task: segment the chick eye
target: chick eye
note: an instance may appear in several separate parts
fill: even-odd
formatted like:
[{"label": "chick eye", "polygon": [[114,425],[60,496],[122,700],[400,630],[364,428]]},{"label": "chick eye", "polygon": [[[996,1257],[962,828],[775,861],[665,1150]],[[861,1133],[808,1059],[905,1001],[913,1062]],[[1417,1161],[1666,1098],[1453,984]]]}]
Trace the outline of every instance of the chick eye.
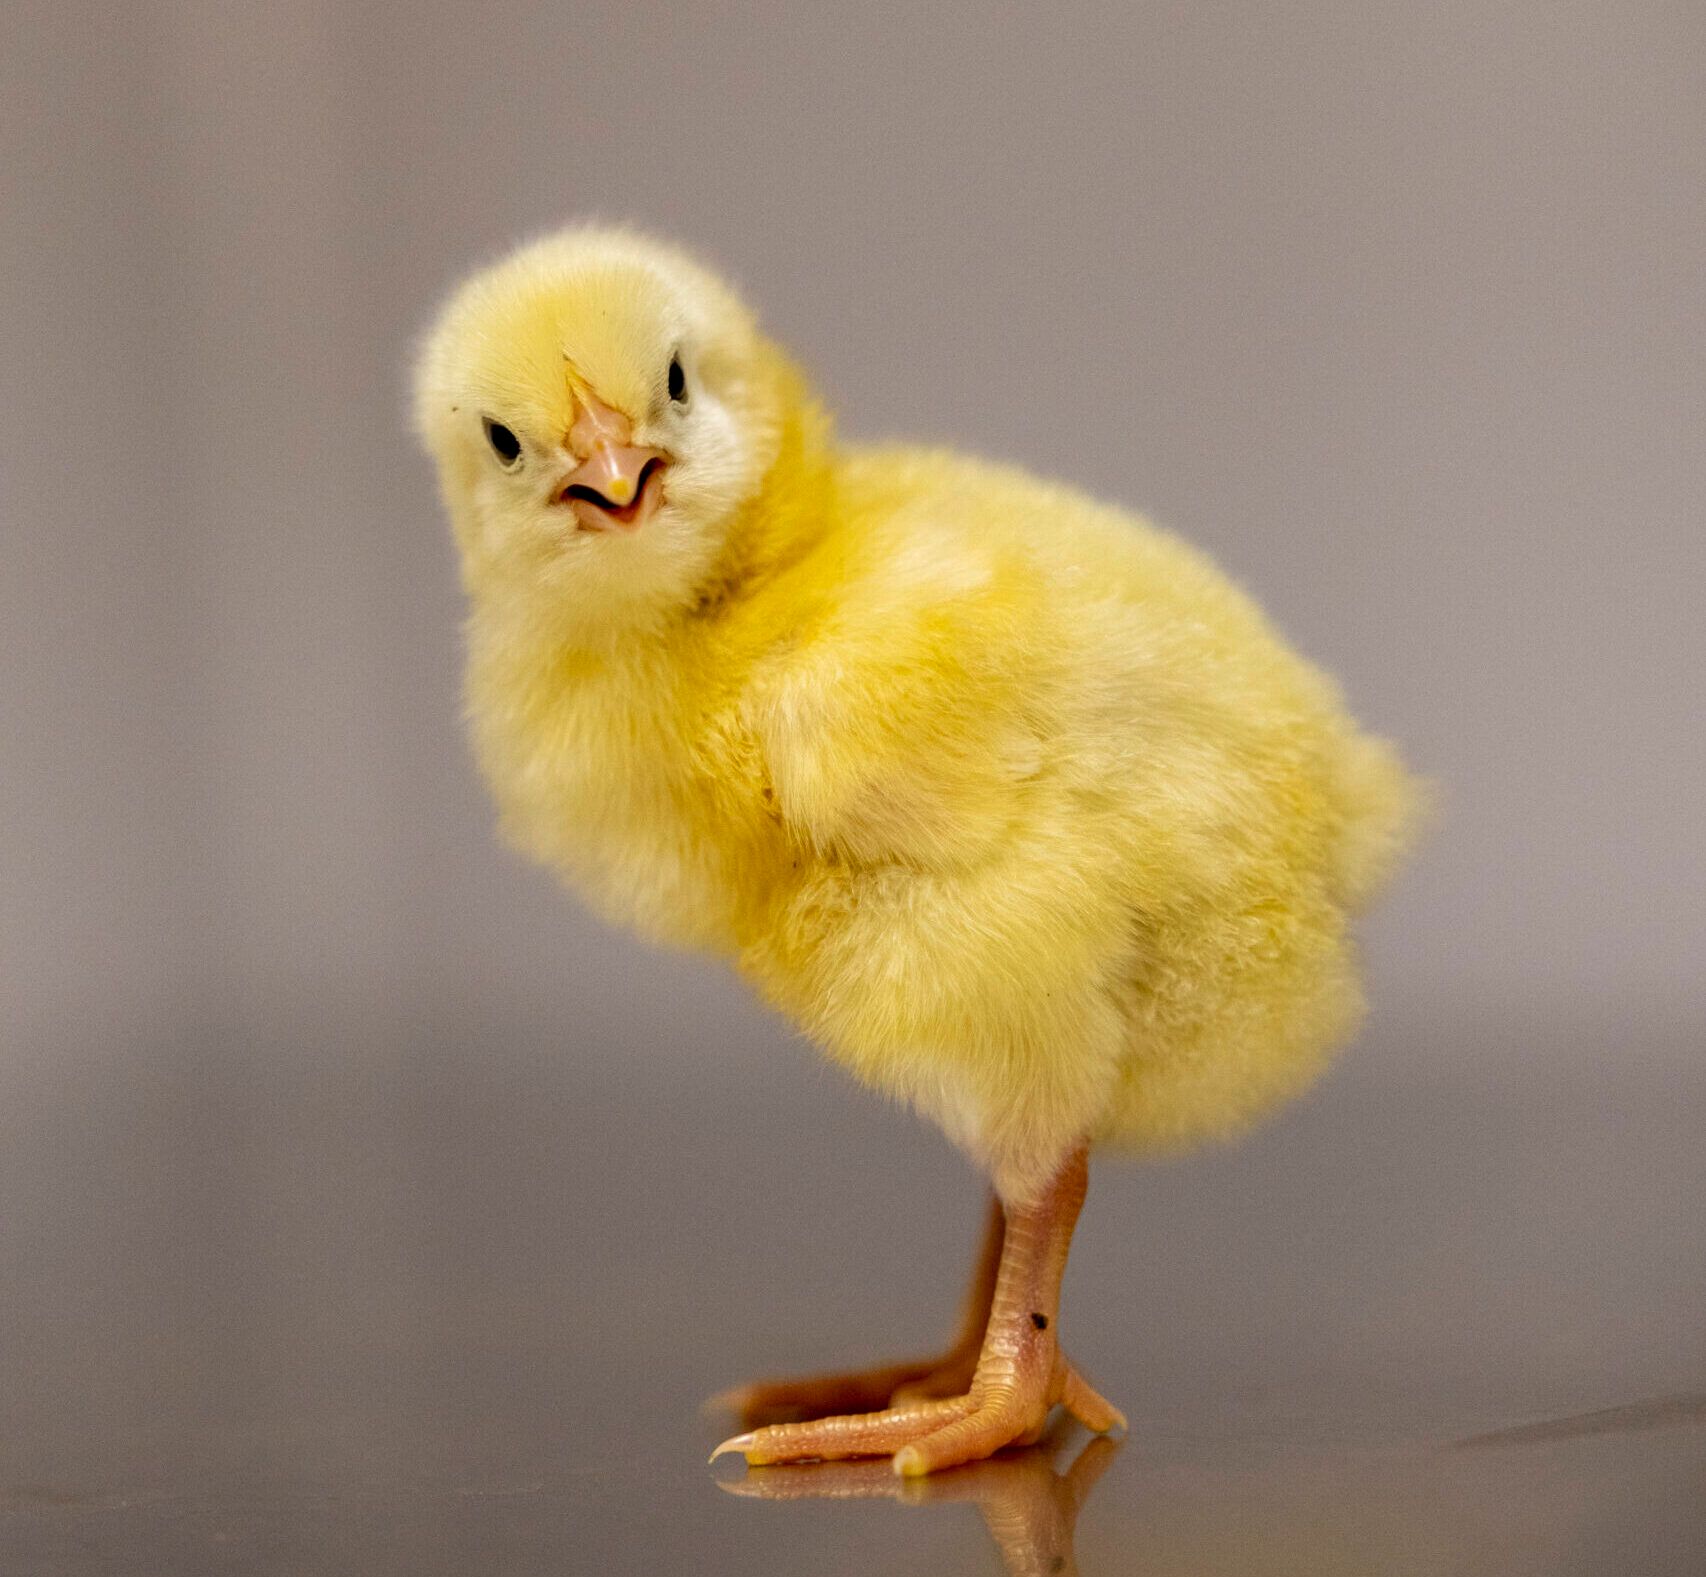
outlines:
[{"label": "chick eye", "polygon": [[506,469],[514,467],[520,460],[521,446],[516,434],[508,427],[489,418],[484,418],[484,428],[487,439],[493,450]]},{"label": "chick eye", "polygon": [[687,402],[687,394],[685,376],[678,355],[673,357],[668,370],[668,392],[670,400],[684,406]]}]

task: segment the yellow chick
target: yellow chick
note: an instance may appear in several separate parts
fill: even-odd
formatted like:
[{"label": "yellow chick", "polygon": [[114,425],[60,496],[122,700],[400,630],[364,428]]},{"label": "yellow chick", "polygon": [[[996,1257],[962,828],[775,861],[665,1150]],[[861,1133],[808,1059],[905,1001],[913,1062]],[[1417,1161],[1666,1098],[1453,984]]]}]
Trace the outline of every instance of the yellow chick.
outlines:
[{"label": "yellow chick", "polygon": [[415,382],[417,424],[437,467],[468,594],[466,699],[474,744],[509,839],[559,872],[596,911],[655,940],[718,952],[838,1064],[932,1118],[992,1179],[987,1239],[959,1337],[943,1358],[731,1392],[747,1430],[722,1446],[754,1463],[891,1454],[898,1473],[923,1474],[1037,1438],[1056,1403],[1098,1431],[1124,1422],[1066,1358],[1058,1340],[1059,1286],[1094,1147],[1151,1153],[1234,1132],[1304,1088],[1357,1023],[1361,1004],[1348,920],[1394,866],[1410,830],[1417,794],[1390,747],[1357,731],[1331,681],[1284,645],[1251,601],[1190,545],[1129,514],[1018,470],[931,449],[840,445],[804,378],[725,283],[680,250],[623,230],[583,226],[538,241],[473,277],[453,295],[426,339]]}]

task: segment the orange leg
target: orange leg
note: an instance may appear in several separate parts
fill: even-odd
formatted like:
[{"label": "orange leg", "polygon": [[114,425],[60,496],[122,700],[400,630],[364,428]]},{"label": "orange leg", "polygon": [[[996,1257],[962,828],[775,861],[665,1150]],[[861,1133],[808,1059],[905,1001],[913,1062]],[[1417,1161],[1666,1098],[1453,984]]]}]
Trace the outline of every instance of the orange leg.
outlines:
[{"label": "orange leg", "polygon": [[712,1456],[738,1451],[752,1464],[893,1454],[895,1471],[904,1476],[920,1475],[987,1457],[1009,1445],[1029,1444],[1041,1437],[1050,1409],[1058,1403],[1096,1433],[1124,1426],[1124,1417],[1089,1385],[1062,1354],[1058,1341],[1059,1293],[1071,1239],[1087,1186],[1087,1154],[1082,1148],[1067,1161],[1037,1202],[1007,1208],[998,1275],[981,1347],[967,1391],[961,1396],[910,1402],[878,1411],[752,1429],[723,1443]]},{"label": "orange leg", "polygon": [[971,1383],[995,1290],[1004,1233],[1004,1217],[1000,1201],[992,1195],[979,1253],[955,1334],[946,1352],[937,1357],[904,1361],[868,1369],[749,1384],[718,1395],[709,1405],[733,1411],[745,1429],[773,1423],[817,1419],[832,1415],[867,1412],[902,1403],[963,1395]]}]

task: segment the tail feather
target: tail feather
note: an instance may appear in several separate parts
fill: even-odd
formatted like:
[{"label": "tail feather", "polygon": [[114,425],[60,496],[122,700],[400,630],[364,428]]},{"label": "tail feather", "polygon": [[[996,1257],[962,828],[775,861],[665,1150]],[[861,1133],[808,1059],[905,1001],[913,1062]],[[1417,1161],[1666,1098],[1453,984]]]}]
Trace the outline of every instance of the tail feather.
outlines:
[{"label": "tail feather", "polygon": [[1430,786],[1410,773],[1388,740],[1360,734],[1348,742],[1340,760],[1339,793],[1343,816],[1335,884],[1340,901],[1353,911],[1362,908],[1396,872],[1415,841],[1431,805]]}]

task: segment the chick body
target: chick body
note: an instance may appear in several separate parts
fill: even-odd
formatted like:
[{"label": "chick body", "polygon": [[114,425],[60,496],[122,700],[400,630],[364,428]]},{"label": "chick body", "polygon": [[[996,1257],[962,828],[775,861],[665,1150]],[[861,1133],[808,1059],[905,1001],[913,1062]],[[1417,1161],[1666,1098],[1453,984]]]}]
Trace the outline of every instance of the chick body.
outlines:
[{"label": "chick body", "polygon": [[[1392,867],[1414,818],[1415,788],[1387,745],[1356,730],[1330,680],[1286,646],[1259,610],[1197,550],[1143,520],[1017,470],[931,449],[841,446],[802,377],[695,264],[632,238],[577,231],[504,266],[449,310],[423,364],[422,423],[439,458],[469,588],[467,704],[478,755],[512,841],[555,868],[600,912],[656,940],[722,953],[809,1037],[866,1083],[914,1104],[989,1170],[1004,1200],[1024,1199],[1084,1140],[1145,1152],[1235,1132],[1307,1085],[1355,1025],[1362,1007],[1348,921]],[[519,358],[545,369],[576,335],[573,309],[552,310],[601,244],[697,311],[726,364],[724,396],[755,456],[752,481],[699,537],[683,525],[676,583],[632,540],[572,545],[596,570],[579,581],[492,527],[450,407],[466,342],[499,339],[503,311],[547,339]],[[586,588],[616,583],[625,552],[663,592],[604,621],[585,609]]]}]

